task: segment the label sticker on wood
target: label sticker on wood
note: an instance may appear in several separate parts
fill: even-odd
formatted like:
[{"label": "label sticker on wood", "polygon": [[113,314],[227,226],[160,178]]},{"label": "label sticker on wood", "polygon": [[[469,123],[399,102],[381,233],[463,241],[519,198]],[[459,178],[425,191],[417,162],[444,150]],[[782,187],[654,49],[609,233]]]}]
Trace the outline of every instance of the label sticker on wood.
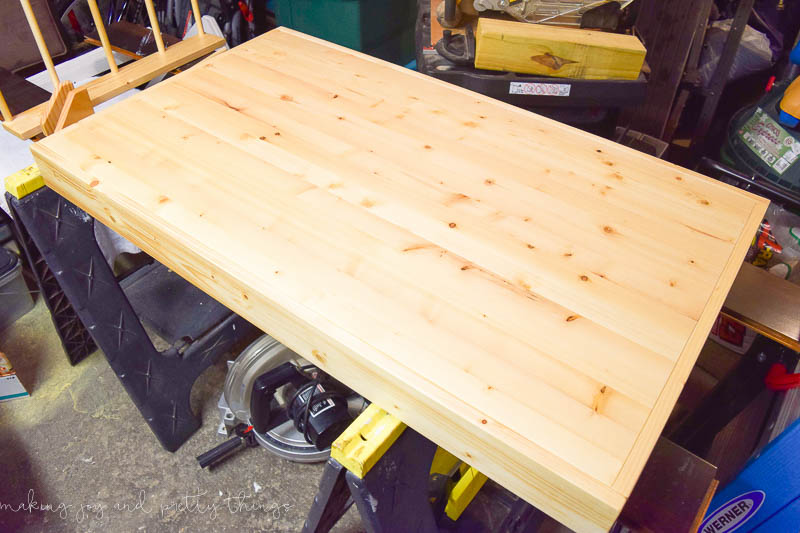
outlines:
[{"label": "label sticker on wood", "polygon": [[509,89],[509,94],[551,96],[566,97],[570,96],[571,84],[545,83],[519,82],[510,82]]}]

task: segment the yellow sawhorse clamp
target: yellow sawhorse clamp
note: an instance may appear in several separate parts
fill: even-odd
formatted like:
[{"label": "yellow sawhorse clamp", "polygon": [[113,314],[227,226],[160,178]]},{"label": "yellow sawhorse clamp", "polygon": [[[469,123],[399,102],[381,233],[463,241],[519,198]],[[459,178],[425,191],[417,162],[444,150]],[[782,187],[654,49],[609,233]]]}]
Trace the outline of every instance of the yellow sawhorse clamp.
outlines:
[{"label": "yellow sawhorse clamp", "polygon": [[5,178],[5,187],[6,191],[19,200],[25,196],[45,186],[43,178],[37,166],[32,165],[14,173]]},{"label": "yellow sawhorse clamp", "polygon": [[[404,423],[375,404],[371,404],[340,436],[331,446],[331,457],[359,478],[363,478],[378,461],[390,448],[407,427]],[[458,519],[488,478],[439,446],[436,451],[429,473],[452,477],[459,476],[448,492],[445,513],[453,522]]]}]

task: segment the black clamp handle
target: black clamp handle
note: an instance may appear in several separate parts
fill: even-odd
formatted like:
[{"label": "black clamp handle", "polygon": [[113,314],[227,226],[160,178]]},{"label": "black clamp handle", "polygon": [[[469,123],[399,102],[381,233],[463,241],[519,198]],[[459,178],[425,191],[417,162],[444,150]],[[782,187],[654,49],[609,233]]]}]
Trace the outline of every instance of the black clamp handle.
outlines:
[{"label": "black clamp handle", "polygon": [[203,468],[211,467],[243,448],[247,448],[257,446],[258,442],[256,441],[252,426],[248,426],[244,424],[238,424],[234,430],[236,436],[208,451],[200,455],[196,458],[200,466]]}]

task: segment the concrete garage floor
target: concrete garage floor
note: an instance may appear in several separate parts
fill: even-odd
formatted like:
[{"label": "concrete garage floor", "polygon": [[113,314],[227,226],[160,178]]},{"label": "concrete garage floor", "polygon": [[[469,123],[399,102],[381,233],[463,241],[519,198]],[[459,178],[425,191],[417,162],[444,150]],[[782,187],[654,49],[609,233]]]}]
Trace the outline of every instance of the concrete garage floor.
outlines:
[{"label": "concrete garage floor", "polygon": [[[99,350],[74,367],[68,363],[43,300],[39,299],[34,309],[0,334],[0,350],[7,354],[31,397],[0,404],[0,532],[97,532],[120,531],[139,533],[168,532],[300,532],[316,491],[324,464],[299,464],[283,460],[259,448],[242,451],[211,472],[198,467],[195,457],[223,441],[216,431],[219,418],[216,404],[224,384],[227,354],[201,376],[192,391],[193,407],[202,413],[203,425],[175,454],[162,449]],[[510,494],[490,481],[467,508],[456,532],[496,531],[508,508],[498,504],[498,493]],[[354,506],[332,530],[339,533],[364,532]],[[53,511],[19,509],[30,501],[52,506]],[[548,519],[543,531],[569,531]]]},{"label": "concrete garage floor", "polygon": [[[203,426],[174,454],[162,449],[99,351],[74,367],[68,364],[44,302],[40,299],[35,309],[0,334],[0,350],[7,354],[32,397],[0,404],[0,503],[12,506],[0,507],[0,532],[93,532],[124,531],[142,533],[161,531],[190,532],[300,531],[311,504],[322,472],[322,464],[304,465],[283,460],[259,448],[244,451],[211,472],[200,469],[194,457],[223,441],[215,432],[219,419],[216,404],[224,382],[226,367],[222,358],[199,379],[193,391],[194,407],[202,412]],[[353,507],[333,531],[344,533],[363,531]],[[58,512],[10,511],[28,500],[30,493],[39,504],[50,504]]]}]

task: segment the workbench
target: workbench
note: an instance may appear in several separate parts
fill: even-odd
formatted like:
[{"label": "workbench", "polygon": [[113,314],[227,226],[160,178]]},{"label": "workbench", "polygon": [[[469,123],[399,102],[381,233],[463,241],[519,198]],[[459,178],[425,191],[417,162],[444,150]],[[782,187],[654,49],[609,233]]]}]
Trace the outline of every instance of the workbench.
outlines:
[{"label": "workbench", "polygon": [[[468,463],[574,530],[597,531],[609,529],[635,484],[730,287],[768,203],[763,199],[599,138],[471,92],[289,30],[279,29],[224,53],[37,143],[31,148],[48,186],[64,197],[57,216],[80,216],[81,207],[222,303]],[[83,280],[87,270],[57,274]],[[119,323],[118,333],[123,340],[129,323]]]}]

